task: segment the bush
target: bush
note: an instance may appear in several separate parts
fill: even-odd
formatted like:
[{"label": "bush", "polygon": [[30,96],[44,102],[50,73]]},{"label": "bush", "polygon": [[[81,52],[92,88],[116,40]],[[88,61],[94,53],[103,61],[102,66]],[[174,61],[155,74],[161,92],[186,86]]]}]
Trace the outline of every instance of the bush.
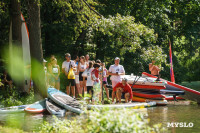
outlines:
[{"label": "bush", "polygon": [[33,103],[34,99],[34,92],[32,91],[28,94],[24,94],[20,92],[14,87],[11,89],[9,87],[5,87],[2,91],[1,89],[0,98],[0,105],[5,106],[3,107],[14,106],[25,104],[28,104]]},{"label": "bush", "polygon": [[86,111],[86,113],[71,120],[59,120],[58,118],[54,117],[54,122],[51,123],[45,122],[40,129],[40,133],[50,132],[52,133],[56,132],[57,133],[63,133],[67,132],[74,133],[99,133],[103,132],[108,133],[112,132],[117,133],[121,132],[126,133],[134,132],[135,133],[140,132],[144,133],[153,132],[160,132],[165,129],[161,127],[161,124],[155,125],[152,127],[148,126],[148,120],[146,119],[145,118],[143,114],[139,113],[135,113],[132,109],[128,109],[114,110],[105,109],[103,110]]}]

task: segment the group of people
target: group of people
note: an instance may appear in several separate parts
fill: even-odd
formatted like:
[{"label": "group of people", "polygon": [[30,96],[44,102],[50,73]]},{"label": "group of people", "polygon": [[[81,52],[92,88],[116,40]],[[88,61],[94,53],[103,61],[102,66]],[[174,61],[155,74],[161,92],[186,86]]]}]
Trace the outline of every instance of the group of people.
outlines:
[{"label": "group of people", "polygon": [[[131,102],[132,100],[132,91],[131,86],[127,83],[127,79],[123,78],[124,79],[121,79],[121,75],[125,75],[125,71],[123,66],[119,64],[121,59],[117,56],[114,60],[114,64],[110,66],[108,70],[106,68],[105,63],[101,62],[100,60],[92,61],[89,60],[90,58],[88,54],[84,56],[75,56],[75,60],[71,60],[71,55],[68,53],[65,54],[65,60],[62,64],[62,67],[60,68],[54,55],[51,56],[50,61],[47,65],[47,67],[45,66],[46,60],[44,60],[44,66],[45,72],[47,76],[46,80],[49,85],[54,87],[59,90],[60,88],[60,73],[64,74],[63,82],[66,87],[66,93],[70,96],[70,92],[74,99],[75,98],[82,98],[82,96],[86,93],[90,94],[92,99],[95,88],[94,88],[96,84],[98,84],[104,88],[105,88],[107,99],[109,99],[109,91],[107,87],[106,88],[107,82],[107,77],[111,76],[110,79],[112,83],[112,89],[113,87],[112,96],[112,102],[115,103],[115,97],[117,102],[121,103],[121,96],[124,95],[125,101],[126,102]],[[155,75],[160,75],[155,71],[159,72],[159,68],[154,65],[153,61],[149,66],[149,70]],[[101,91],[99,95],[101,95]],[[72,76],[71,78],[69,77]]]}]

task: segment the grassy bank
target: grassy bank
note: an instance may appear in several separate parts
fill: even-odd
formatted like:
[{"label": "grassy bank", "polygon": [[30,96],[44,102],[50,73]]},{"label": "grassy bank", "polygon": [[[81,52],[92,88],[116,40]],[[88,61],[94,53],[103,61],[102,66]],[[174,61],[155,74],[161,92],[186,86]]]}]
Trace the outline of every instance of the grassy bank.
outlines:
[{"label": "grassy bank", "polygon": [[14,128],[8,127],[4,127],[0,126],[0,133],[28,133],[26,132],[25,132],[22,130]]},{"label": "grassy bank", "polygon": [[200,91],[200,81],[194,81],[190,82],[183,82],[180,84],[189,88],[194,89],[198,91]]}]

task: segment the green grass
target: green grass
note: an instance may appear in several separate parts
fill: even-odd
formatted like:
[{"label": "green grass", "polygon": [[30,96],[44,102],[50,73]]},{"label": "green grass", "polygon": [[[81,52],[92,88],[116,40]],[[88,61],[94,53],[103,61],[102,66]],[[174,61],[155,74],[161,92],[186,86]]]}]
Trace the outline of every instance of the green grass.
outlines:
[{"label": "green grass", "polygon": [[186,87],[197,90],[198,91],[200,91],[200,81],[193,81],[191,82],[183,82],[179,85],[187,86]]},{"label": "green grass", "polygon": [[24,131],[23,130],[10,127],[4,127],[0,126],[0,132],[3,133],[28,133]]}]

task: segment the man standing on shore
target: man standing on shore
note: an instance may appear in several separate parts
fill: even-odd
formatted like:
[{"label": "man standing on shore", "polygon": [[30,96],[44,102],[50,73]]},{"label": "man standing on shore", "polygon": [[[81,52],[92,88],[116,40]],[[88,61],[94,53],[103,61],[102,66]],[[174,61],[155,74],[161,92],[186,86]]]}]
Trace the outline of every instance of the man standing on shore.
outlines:
[{"label": "man standing on shore", "polygon": [[66,91],[69,96],[70,94],[70,89],[69,87],[71,83],[71,91],[74,99],[75,97],[75,79],[68,79],[68,74],[71,67],[74,69],[75,69],[75,63],[72,59],[71,61],[71,55],[68,53],[65,54],[66,62],[65,60],[62,64],[62,71],[65,75],[65,79]]},{"label": "man standing on shore", "polygon": [[[119,64],[120,60],[119,56],[118,58],[117,56],[115,59],[115,64],[110,66],[108,73],[108,75],[111,75],[110,80],[111,78],[112,84],[112,88],[114,88],[115,87],[117,83],[121,82],[121,77],[119,76],[124,75],[125,75],[125,71],[123,66]],[[112,101],[114,104],[115,93],[116,92],[112,91]]]},{"label": "man standing on shore", "polygon": [[152,63],[149,64],[149,70],[151,73],[151,75],[159,77],[157,79],[158,82],[160,79],[160,73],[159,75],[160,70],[159,66],[155,65],[155,60],[152,60]]}]

